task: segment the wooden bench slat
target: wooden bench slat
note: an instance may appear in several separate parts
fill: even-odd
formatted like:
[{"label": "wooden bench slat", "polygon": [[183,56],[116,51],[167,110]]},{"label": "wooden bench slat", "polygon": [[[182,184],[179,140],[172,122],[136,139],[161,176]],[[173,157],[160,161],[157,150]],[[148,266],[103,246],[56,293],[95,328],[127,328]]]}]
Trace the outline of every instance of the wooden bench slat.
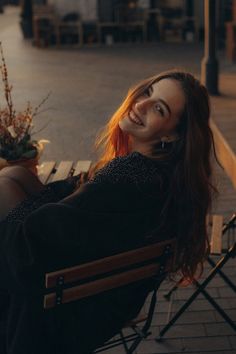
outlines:
[{"label": "wooden bench slat", "polygon": [[220,131],[213,121],[211,119],[211,128],[213,133],[217,156],[226,173],[230,179],[234,187],[235,189],[236,187],[236,156],[226,140],[225,139]]},{"label": "wooden bench slat", "polygon": [[38,176],[41,182],[44,184],[47,182],[56,164],[56,162],[54,161],[48,161],[50,162],[45,162],[41,163],[38,167]]},{"label": "wooden bench slat", "polygon": [[222,252],[222,234],[223,220],[223,216],[221,215],[213,215],[212,218],[212,223],[211,242],[211,253],[214,254],[221,254]]},{"label": "wooden bench slat", "polygon": [[[154,263],[143,267],[141,269],[137,269],[131,270],[121,274],[111,276],[104,279],[96,280],[88,284],[79,285],[69,289],[64,289],[63,294],[62,303],[65,303],[77,300],[94,295],[109,290],[126,285],[127,284],[148,278],[157,274],[159,268],[159,264]],[[56,292],[51,294],[45,295],[44,300],[44,308],[50,308],[55,306]]]},{"label": "wooden bench slat", "polygon": [[89,160],[79,160],[76,165],[75,167],[75,171],[74,171],[73,175],[77,175],[82,172],[88,172],[91,165],[91,161]]},{"label": "wooden bench slat", "polygon": [[63,275],[64,279],[64,284],[83,279],[96,275],[102,274],[111,271],[124,267],[155,258],[156,260],[164,251],[166,246],[170,246],[172,250],[174,248],[175,240],[169,240],[161,243],[151,245],[112,256],[107,257],[84,264],[64,269],[46,274],[46,280],[45,284],[46,288],[51,288],[56,286],[58,277]]},{"label": "wooden bench slat", "polygon": [[53,175],[52,182],[54,182],[60,180],[66,179],[69,176],[73,166],[73,162],[71,161],[61,161],[54,176]]}]

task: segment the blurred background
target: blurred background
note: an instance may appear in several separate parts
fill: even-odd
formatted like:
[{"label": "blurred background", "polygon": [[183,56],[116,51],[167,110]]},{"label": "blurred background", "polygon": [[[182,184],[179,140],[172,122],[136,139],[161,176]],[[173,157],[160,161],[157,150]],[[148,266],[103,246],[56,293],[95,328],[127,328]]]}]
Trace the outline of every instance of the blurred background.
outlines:
[{"label": "blurred background", "polygon": [[[8,71],[8,80],[13,87],[12,94],[14,109],[24,111],[28,101],[35,108],[50,94],[47,100],[39,108],[39,114],[32,120],[34,124],[32,138],[49,140],[41,156],[41,161],[82,160],[96,160],[97,154],[93,148],[95,138],[125,97],[129,88],[140,80],[166,70],[175,68],[190,71],[206,85],[210,94],[211,110],[211,117],[225,139],[223,143],[223,156],[229,168],[224,170],[215,163],[215,182],[219,190],[219,198],[213,202],[213,212],[223,215],[226,221],[235,210],[235,193],[236,109],[236,0],[139,0],[134,1],[110,0],[0,0],[0,37]],[[152,329],[153,335],[143,343],[139,354],[174,353],[217,354],[236,354],[236,341],[235,332],[201,295],[167,334],[167,340],[162,343],[156,343],[154,339],[169,317],[169,310],[173,312],[192,294],[193,288],[179,289],[172,308],[163,296],[170,285],[163,285],[159,292],[159,304],[156,309]],[[208,286],[210,293],[234,320],[236,320],[236,309],[235,292],[228,288],[219,276]],[[230,261],[225,269],[233,282],[235,282],[235,259]],[[0,82],[0,108],[5,107],[4,84]],[[123,353],[122,349],[110,353]]]},{"label": "blurred background", "polygon": [[[200,78],[202,74],[202,60],[209,61],[215,76],[214,84],[216,93],[231,94],[235,70],[236,48],[236,0],[213,0],[214,11],[207,15],[204,6],[209,6],[209,1],[199,0],[76,0],[0,0],[0,35],[9,73],[9,79],[13,86],[14,103],[17,109],[23,108],[28,99],[34,107],[51,91],[49,99],[41,108],[41,112],[35,119],[35,137],[51,140],[51,144],[45,148],[44,159],[52,159],[56,156],[60,159],[95,158],[93,147],[94,140],[99,130],[108,120],[126,94],[129,87],[141,79],[175,67],[190,71]],[[214,34],[208,31],[208,42],[215,40],[213,51],[208,55],[204,49],[205,20],[211,21],[214,16]]]}]

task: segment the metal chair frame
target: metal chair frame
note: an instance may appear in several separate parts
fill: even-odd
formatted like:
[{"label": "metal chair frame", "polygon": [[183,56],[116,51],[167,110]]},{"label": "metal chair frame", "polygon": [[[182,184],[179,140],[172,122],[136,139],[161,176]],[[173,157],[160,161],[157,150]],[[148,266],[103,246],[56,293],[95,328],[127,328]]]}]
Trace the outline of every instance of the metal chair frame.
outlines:
[{"label": "metal chair frame", "polygon": [[[132,250],[80,265],[64,269],[46,274],[45,281],[44,309],[60,306],[64,303],[78,300],[89,296],[93,296],[100,293],[144,280],[149,280],[148,284],[150,292],[153,292],[147,316],[144,320],[144,325],[140,328],[138,324],[140,322],[138,318],[130,321],[125,327],[130,327],[135,333],[128,335],[124,335],[121,328],[119,339],[112,339],[94,351],[97,353],[110,349],[119,345],[123,345],[126,353],[129,354],[133,353],[142,340],[151,334],[150,329],[151,324],[156,303],[156,296],[158,288],[170,270],[172,265],[175,249],[175,239],[171,239]],[[126,344],[132,342],[130,346]]]},{"label": "metal chair frame", "polygon": [[[236,293],[236,286],[226,275],[222,270],[222,269],[229,259],[236,257],[236,240],[234,240],[234,243],[226,249],[221,250],[224,254],[216,264],[210,256],[209,256],[207,260],[212,267],[212,269],[209,273],[204,281],[200,283],[196,280],[193,282],[197,289],[194,292],[189,298],[181,307],[172,318],[168,322],[160,332],[158,338],[157,336],[156,341],[161,341],[166,333],[175,323],[178,319],[192,303],[196,299],[199,294],[202,294],[211,304],[215,309],[224,319],[231,327],[236,332],[236,324],[226,313],[222,308],[205,289],[207,286],[215,276],[217,273],[221,277],[232,290]],[[234,213],[230,219],[223,227],[222,232],[222,236],[228,231],[236,228],[235,222],[236,220],[236,213]],[[167,300],[170,300],[173,292],[177,290],[181,280],[174,286],[169,291],[166,295],[164,295]]]},{"label": "metal chair frame", "polygon": [[[123,330],[119,331],[120,338],[116,339],[112,339],[110,340],[101,347],[94,351],[94,353],[99,353],[111,349],[120,345],[123,345],[126,354],[132,354],[134,351],[138,346],[142,340],[148,337],[151,333],[149,330],[151,325],[154,312],[156,304],[157,296],[157,292],[159,285],[158,281],[155,281],[155,282],[157,286],[154,288],[149,309],[148,314],[145,320],[145,324],[144,324],[141,329],[135,322],[132,324],[132,322],[126,327],[130,327],[133,331],[135,333],[128,335],[124,335]],[[128,343],[132,341],[132,343],[129,348],[127,344]]]}]

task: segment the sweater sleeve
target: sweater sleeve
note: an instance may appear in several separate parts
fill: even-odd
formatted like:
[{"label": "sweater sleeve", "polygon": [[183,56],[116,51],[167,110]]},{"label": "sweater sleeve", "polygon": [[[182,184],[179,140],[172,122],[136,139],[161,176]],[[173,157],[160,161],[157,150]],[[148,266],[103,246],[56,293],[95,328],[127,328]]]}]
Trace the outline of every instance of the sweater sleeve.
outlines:
[{"label": "sweater sleeve", "polygon": [[[71,266],[141,246],[149,232],[154,228],[157,220],[158,207],[162,204],[155,198],[151,198],[140,190],[135,183],[106,183],[95,181],[91,181],[71,195],[60,202],[46,204],[28,215],[24,222],[1,223],[0,250],[0,278],[2,287],[16,291],[37,288],[43,288],[45,273],[51,271]],[[113,178],[117,167],[113,162],[109,177]]]},{"label": "sweater sleeve", "polygon": [[[48,204],[31,213],[23,223],[19,222],[3,223],[1,226],[0,253],[1,262],[0,277],[4,279],[5,283],[9,289],[12,287],[19,290],[27,284],[31,287],[42,285],[42,278],[44,273],[57,268],[66,266],[68,262],[68,256],[72,256],[75,244],[79,246],[80,239],[79,234],[79,230],[75,226],[75,211],[71,207],[54,203],[56,204]],[[70,255],[67,253],[70,248]]]},{"label": "sweater sleeve", "polygon": [[[15,222],[1,225],[0,252],[0,273],[1,287],[13,291],[31,291],[35,289],[43,289],[45,273],[82,263],[141,246],[150,228],[155,220],[155,215],[148,212],[140,212],[133,209],[126,212],[119,212],[100,210],[99,203],[89,210],[83,207],[83,203],[77,195],[74,201],[48,204],[31,213],[23,223]],[[106,199],[106,195],[102,194],[103,190],[98,190],[93,186],[92,191],[89,187],[82,197],[93,204],[95,195],[97,199]],[[81,208],[79,207],[81,201]]]}]

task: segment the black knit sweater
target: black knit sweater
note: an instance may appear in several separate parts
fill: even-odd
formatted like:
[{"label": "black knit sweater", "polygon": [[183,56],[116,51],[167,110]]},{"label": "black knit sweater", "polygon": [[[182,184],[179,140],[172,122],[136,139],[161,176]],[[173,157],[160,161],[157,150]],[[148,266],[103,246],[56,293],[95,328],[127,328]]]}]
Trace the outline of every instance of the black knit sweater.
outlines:
[{"label": "black knit sweater", "polygon": [[[149,286],[144,282],[121,288],[87,299],[62,306],[53,310],[43,311],[44,276],[46,272],[82,263],[142,246],[153,241],[153,236],[157,240],[162,239],[163,235],[153,235],[152,231],[158,226],[160,214],[168,194],[173,166],[169,163],[154,161],[136,152],[127,156],[114,159],[98,172],[93,179],[71,194],[74,188],[73,180],[51,184],[39,195],[24,201],[16,207],[0,225],[0,290],[9,294],[10,300],[7,317],[8,354],[88,354],[101,343],[115,334],[125,322],[137,314],[142,306],[149,291]],[[164,235],[168,238],[173,235]]]}]

